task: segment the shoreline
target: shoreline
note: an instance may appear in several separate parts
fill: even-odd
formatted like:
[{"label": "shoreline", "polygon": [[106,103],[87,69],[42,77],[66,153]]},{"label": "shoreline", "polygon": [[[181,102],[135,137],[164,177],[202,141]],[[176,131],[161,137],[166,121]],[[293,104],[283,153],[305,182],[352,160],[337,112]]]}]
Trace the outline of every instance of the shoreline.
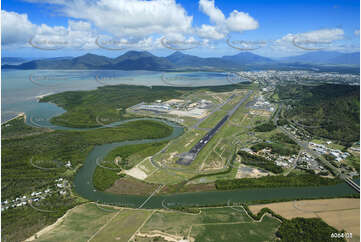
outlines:
[{"label": "shoreline", "polygon": [[38,102],[41,101],[39,100],[47,96],[54,94],[53,92],[50,92],[45,94],[39,95],[35,97]]},{"label": "shoreline", "polygon": [[20,117],[24,117],[24,122],[26,120],[26,116],[25,112],[23,112],[16,115],[16,116],[12,118],[1,123],[1,125],[3,125],[11,121]]}]

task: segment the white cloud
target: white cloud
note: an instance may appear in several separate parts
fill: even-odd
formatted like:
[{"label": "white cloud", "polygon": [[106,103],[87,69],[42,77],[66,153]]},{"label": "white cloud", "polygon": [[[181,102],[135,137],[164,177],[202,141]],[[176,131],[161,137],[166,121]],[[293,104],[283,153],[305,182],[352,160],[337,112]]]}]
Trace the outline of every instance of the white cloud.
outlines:
[{"label": "white cloud", "polygon": [[306,50],[329,49],[336,49],[335,42],[336,41],[344,39],[344,31],[339,28],[335,28],[331,29],[323,29],[301,33],[293,34],[288,34],[279,39],[275,40],[273,43],[272,48],[284,51],[293,51],[302,49]]},{"label": "white cloud", "polygon": [[316,42],[323,43],[329,43],[333,41],[343,39],[344,37],[344,32],[343,30],[338,28],[333,28],[335,29],[322,29],[314,31],[307,32],[295,35],[296,39],[302,41]]},{"label": "white cloud", "polygon": [[200,26],[202,27],[197,29],[197,33],[201,38],[210,39],[217,39],[215,40],[223,39],[225,36],[225,34],[218,31],[217,30],[215,26],[207,25],[202,24],[204,25]]},{"label": "white cloud", "polygon": [[9,12],[2,10],[1,13],[1,24],[2,32],[1,36],[3,45],[11,45],[25,43],[35,34],[36,29],[36,25],[32,24],[28,19],[27,14],[21,14],[14,12]]},{"label": "white cloud", "polygon": [[199,3],[200,10],[208,16],[209,16],[211,21],[217,24],[223,24],[225,20],[225,17],[221,10],[216,7],[215,4],[214,0],[209,0],[211,1],[205,0],[200,0]]},{"label": "white cloud", "polygon": [[358,29],[354,31],[354,35],[359,36],[360,36],[360,29]]},{"label": "white cloud", "polygon": [[76,21],[68,20],[68,27],[60,26],[49,26],[45,24],[37,25],[29,22],[27,14],[19,14],[15,12],[9,12],[2,10],[2,44],[7,47],[30,46],[41,48],[65,48],[63,47],[72,48],[95,48],[96,31],[94,31],[89,23],[82,21]]},{"label": "white cloud", "polygon": [[174,0],[94,0],[90,1],[82,0],[25,0],[30,2],[45,3],[57,5],[57,12],[76,20],[69,20],[67,26],[49,26],[45,24],[37,25],[30,22],[27,15],[3,11],[2,32],[3,43],[7,45],[20,43],[26,46],[28,41],[32,39],[47,46],[62,45],[67,48],[78,48],[82,49],[97,48],[95,40],[100,36],[105,39],[116,42],[122,45],[127,45],[131,48],[161,48],[161,39],[165,38],[170,41],[177,41],[192,44],[203,41],[194,39],[202,38],[210,45],[209,40],[218,40],[223,39],[232,31],[241,32],[258,28],[258,22],[246,13],[234,9],[227,19],[220,9],[215,6],[214,0],[199,0],[200,10],[209,16],[211,21],[214,25],[203,24],[198,27],[192,27],[193,16],[189,16],[184,8]]},{"label": "white cloud", "polygon": [[193,16],[188,16],[184,8],[173,0],[156,0],[152,1],[130,0],[104,0],[94,1],[74,0],[72,1],[67,1],[62,4],[62,12],[69,17],[86,20],[91,22],[97,27],[102,30],[119,37],[129,36],[142,38],[153,34],[186,33],[191,31]]},{"label": "white cloud", "polygon": [[246,13],[242,12],[238,12],[237,10],[234,10],[227,19],[226,23],[229,30],[232,31],[241,32],[247,30],[252,30],[257,29],[259,25],[258,22]]},{"label": "white cloud", "polygon": [[[220,36],[223,35],[223,39],[229,32],[240,32],[257,29],[259,25],[257,21],[247,13],[236,10],[232,11],[227,19],[221,10],[215,6],[215,0],[199,0],[199,6],[200,10],[204,13],[210,18],[211,22],[215,23],[215,26],[203,25],[201,29],[197,29],[201,37],[204,36],[214,39],[220,39]],[[205,31],[209,30],[208,31],[212,32],[208,34]],[[213,29],[209,28],[213,26]]]}]

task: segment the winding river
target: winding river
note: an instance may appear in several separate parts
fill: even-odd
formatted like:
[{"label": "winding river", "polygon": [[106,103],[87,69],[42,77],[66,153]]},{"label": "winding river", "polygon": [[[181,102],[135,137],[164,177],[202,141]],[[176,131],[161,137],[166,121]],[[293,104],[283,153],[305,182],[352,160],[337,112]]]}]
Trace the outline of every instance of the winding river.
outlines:
[{"label": "winding river", "polygon": [[[128,145],[158,142],[171,140],[178,137],[183,134],[184,129],[176,123],[164,120],[152,118],[140,118],[113,123],[105,127],[113,127],[127,122],[131,122],[135,120],[154,120],[165,123],[173,128],[172,134],[167,137],[155,139],[147,139],[119,142],[95,146],[93,150],[88,155],[83,165],[77,173],[74,179],[74,190],[81,196],[89,200],[100,203],[137,208],[157,208],[179,206],[197,206],[230,203],[234,203],[254,201],[267,200],[316,198],[321,197],[339,197],[357,193],[345,183],[329,186],[307,187],[263,188],[242,189],[238,190],[204,192],[184,193],[165,195],[144,196],[134,195],[125,195],[113,194],[96,190],[93,185],[92,178],[97,165],[95,160],[104,158],[108,152],[117,147]],[[57,130],[86,130],[84,129],[63,127],[51,124],[48,119],[41,122],[36,122],[34,116],[27,114],[26,123],[33,126],[49,128]]]}]

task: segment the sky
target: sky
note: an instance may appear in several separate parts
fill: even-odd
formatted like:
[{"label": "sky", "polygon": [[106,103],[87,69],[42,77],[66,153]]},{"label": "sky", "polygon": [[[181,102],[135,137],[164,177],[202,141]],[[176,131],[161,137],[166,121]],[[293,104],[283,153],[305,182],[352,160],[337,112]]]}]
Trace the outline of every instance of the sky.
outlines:
[{"label": "sky", "polygon": [[231,55],[246,51],[273,58],[296,55],[318,50],[348,52],[360,51],[360,0],[229,0],[225,1],[199,0],[154,0],[150,1],[138,0],[8,0],[2,2],[1,21],[1,30],[2,56],[11,57],[47,57],[76,56],[91,53],[113,57],[119,56],[129,50],[148,51],[159,56],[166,56],[178,50],[185,53],[205,57]]}]

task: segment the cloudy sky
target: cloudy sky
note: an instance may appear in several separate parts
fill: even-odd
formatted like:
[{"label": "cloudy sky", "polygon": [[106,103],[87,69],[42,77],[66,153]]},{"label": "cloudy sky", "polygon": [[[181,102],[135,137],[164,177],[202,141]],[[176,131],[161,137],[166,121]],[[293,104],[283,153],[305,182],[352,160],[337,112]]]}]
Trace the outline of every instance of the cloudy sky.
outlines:
[{"label": "cloudy sky", "polygon": [[360,0],[229,0],[225,1],[199,0],[155,0],[151,1],[137,0],[7,0],[2,2],[1,22],[2,28],[2,56],[33,57],[77,56],[87,53],[92,53],[110,56],[118,56],[129,50],[146,50],[161,56],[169,55],[176,50],[181,50],[186,53],[202,56],[218,56],[236,54],[242,51],[251,51],[257,54],[272,57],[279,57],[300,54],[310,51],[325,50],[348,52],[359,51],[360,33]]}]

